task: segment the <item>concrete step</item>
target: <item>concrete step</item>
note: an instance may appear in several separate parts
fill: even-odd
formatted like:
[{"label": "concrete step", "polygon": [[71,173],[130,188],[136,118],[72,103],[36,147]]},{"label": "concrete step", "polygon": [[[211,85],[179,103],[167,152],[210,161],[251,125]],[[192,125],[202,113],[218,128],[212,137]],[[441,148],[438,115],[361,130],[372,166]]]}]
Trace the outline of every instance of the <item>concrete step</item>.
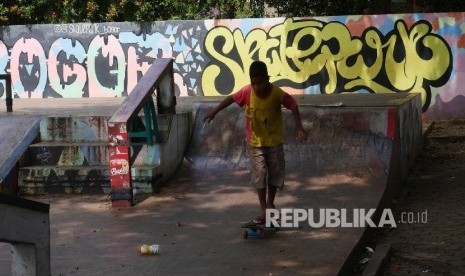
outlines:
[{"label": "concrete step", "polygon": [[[108,142],[108,127],[107,122],[110,117],[83,116],[81,117],[45,117],[40,120],[40,142],[66,142],[70,143],[79,142]],[[171,115],[157,115],[158,128],[159,132],[159,142],[165,142],[171,126]],[[144,120],[142,116],[140,122],[144,124]]]},{"label": "concrete step", "polygon": [[94,165],[109,165],[109,154],[108,143],[102,142],[86,143],[88,142],[76,142],[71,144],[62,142],[41,142],[29,146],[28,151],[28,164],[31,166],[51,165],[60,166],[71,166]]},{"label": "concrete step", "polygon": [[[63,194],[78,194],[101,193],[110,194],[110,173],[109,166],[99,165],[93,166],[33,166],[21,167],[19,170],[19,190],[21,194],[28,195],[39,195],[56,193]],[[143,166],[139,165],[131,167],[131,174],[134,190],[134,194],[144,194],[156,192],[158,186],[161,182],[162,178],[160,166]]]},{"label": "concrete step", "polygon": [[[19,187],[20,193],[28,195],[36,195],[54,193],[68,194],[93,193],[110,193],[110,177],[108,135],[107,117],[83,116],[79,117],[45,117],[40,121],[39,132],[39,138],[41,142],[30,145],[27,152],[28,156],[26,166],[19,169]],[[148,145],[144,142],[131,142],[131,174],[134,194],[145,194],[155,192],[162,180],[161,155],[161,146],[158,142],[154,145]],[[159,142],[166,141],[171,126],[172,116],[160,114],[157,118],[159,125]]]},{"label": "concrete step", "polygon": [[45,142],[108,142],[108,132],[107,121],[110,117],[96,117],[90,116],[88,117],[84,116],[82,117],[43,117],[40,123],[40,141]]},{"label": "concrete step", "polygon": [[[42,142],[31,144],[28,149],[28,165],[31,166],[74,166],[109,165],[109,150],[107,142],[75,142],[71,143],[61,142]],[[155,165],[160,165],[160,145],[156,144],[151,146],[140,143],[133,143],[131,146],[131,163],[134,166]]]}]

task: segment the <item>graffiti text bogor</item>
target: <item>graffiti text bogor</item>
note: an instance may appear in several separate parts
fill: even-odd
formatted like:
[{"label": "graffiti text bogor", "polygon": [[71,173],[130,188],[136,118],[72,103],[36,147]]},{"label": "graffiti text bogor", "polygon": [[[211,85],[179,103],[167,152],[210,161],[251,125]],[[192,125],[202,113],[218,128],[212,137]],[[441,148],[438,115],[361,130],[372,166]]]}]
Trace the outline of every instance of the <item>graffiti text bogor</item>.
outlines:
[{"label": "graffiti text bogor", "polygon": [[[199,89],[200,72],[203,68],[204,59],[196,35],[205,33],[198,22],[187,26],[180,26],[175,24],[164,25],[153,32],[121,31],[118,26],[107,24],[75,24],[53,25],[54,38],[47,37],[50,26],[37,26],[29,33],[18,38],[6,36],[0,39],[0,73],[11,73],[13,91],[19,98],[31,98],[58,97],[69,98],[96,97],[117,97],[126,96],[134,87],[156,58],[176,58],[174,76],[178,81],[174,82],[180,94],[197,94]],[[0,81],[0,97],[4,97],[3,88],[5,84]],[[128,23],[120,25],[126,29],[132,26]]]},{"label": "graffiti text bogor", "polygon": [[396,22],[395,29],[384,37],[376,28],[367,28],[362,37],[352,37],[346,26],[338,22],[326,23],[314,20],[296,21],[289,17],[283,24],[274,26],[267,32],[262,29],[254,29],[244,37],[240,29],[231,30],[225,27],[217,27],[209,31],[205,40],[205,51],[215,60],[206,68],[202,77],[202,86],[205,95],[213,95],[224,94],[224,86],[219,79],[226,75],[232,75],[231,79],[235,80],[234,86],[228,92],[237,91],[240,87],[248,82],[248,68],[253,59],[260,59],[268,64],[271,81],[287,81],[290,86],[320,84],[322,93],[334,93],[364,89],[375,93],[398,92],[422,92],[424,102],[429,102],[429,85],[442,85],[448,80],[452,64],[451,51],[445,41],[438,35],[431,33],[431,25],[425,21],[417,21],[409,31],[403,21]]},{"label": "graffiti text bogor", "polygon": [[[136,51],[135,46],[131,46],[125,51],[121,42],[114,35],[109,35],[106,42],[103,36],[97,35],[90,43],[87,50],[79,41],[68,38],[59,38],[51,46],[47,57],[45,50],[36,38],[25,38],[17,41],[11,50],[10,68],[13,90],[21,98],[43,98],[47,85],[60,96],[68,98],[79,98],[84,97],[84,91],[88,90],[88,97],[121,97],[124,91],[131,91],[137,82],[140,74],[144,74],[150,65],[149,61],[142,61],[148,57],[143,57]],[[103,72],[98,70],[98,59],[101,63],[108,64],[109,71],[105,73],[106,78],[102,77]],[[9,56],[7,48],[0,40],[0,58]],[[31,87],[29,79],[36,79]],[[153,60],[153,56],[148,58]],[[26,61],[23,57],[27,57]]]}]

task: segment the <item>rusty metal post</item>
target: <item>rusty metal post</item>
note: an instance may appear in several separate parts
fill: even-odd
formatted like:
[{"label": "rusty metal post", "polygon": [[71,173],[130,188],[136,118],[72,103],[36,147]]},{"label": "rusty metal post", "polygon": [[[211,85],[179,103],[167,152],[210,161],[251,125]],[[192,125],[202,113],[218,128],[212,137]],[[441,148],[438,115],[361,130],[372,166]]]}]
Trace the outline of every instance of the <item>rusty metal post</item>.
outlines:
[{"label": "rusty metal post", "polygon": [[[154,61],[147,71],[121,105],[108,121],[108,130],[110,153],[110,178],[112,207],[128,207],[134,205],[133,194],[134,186],[132,183],[130,157],[130,143],[129,134],[132,118],[138,115],[141,110],[147,103],[152,96],[154,89],[159,88],[162,101],[159,109],[164,112],[175,112],[175,98],[173,76],[173,59],[160,58]],[[156,119],[154,107],[146,116],[150,115],[152,121]]]},{"label": "rusty metal post", "polygon": [[130,151],[129,142],[129,138],[127,128],[127,123],[108,123],[109,145],[110,173],[110,181],[111,193],[112,207],[129,207],[133,205],[133,189],[131,181]]},{"label": "rusty metal post", "polygon": [[13,105],[13,101],[11,85],[11,78],[10,74],[2,74],[1,76],[0,74],[0,79],[3,79],[7,81],[5,81],[6,99],[6,104],[7,112],[11,112],[13,111],[12,107]]}]

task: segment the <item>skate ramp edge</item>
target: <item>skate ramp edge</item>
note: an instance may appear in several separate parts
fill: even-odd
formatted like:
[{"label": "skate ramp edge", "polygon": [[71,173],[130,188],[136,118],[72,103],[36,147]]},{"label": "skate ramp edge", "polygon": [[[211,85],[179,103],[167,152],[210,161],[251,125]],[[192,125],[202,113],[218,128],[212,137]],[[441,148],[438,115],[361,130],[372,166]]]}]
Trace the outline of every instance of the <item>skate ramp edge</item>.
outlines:
[{"label": "skate ramp edge", "polygon": [[[354,95],[308,95],[298,97],[303,126],[309,134],[309,140],[305,143],[299,143],[294,138],[295,126],[291,112],[287,110],[283,111],[284,128],[283,133],[286,158],[286,168],[312,169],[314,171],[344,171],[355,168],[363,168],[370,169],[368,161],[384,166],[385,171],[394,171],[399,174],[399,179],[404,179],[422,146],[421,98],[419,94],[409,94],[399,95],[356,94]],[[194,112],[194,125],[190,142],[186,155],[197,169],[247,168],[248,164],[244,130],[245,121],[243,109],[233,105],[220,112],[210,124],[202,122],[205,114],[216,106],[221,99],[216,97],[215,101],[196,101]],[[325,107],[335,101],[341,102],[343,107]]]},{"label": "skate ramp edge", "polygon": [[[422,146],[421,105],[420,94],[388,95],[363,94],[357,101],[357,95],[328,96],[327,101],[320,94],[315,102],[311,95],[297,97],[303,125],[309,134],[308,142],[300,143],[294,139],[295,127],[292,114],[288,109],[283,112],[284,126],[284,143],[286,163],[286,182],[294,183],[298,189],[328,189],[324,199],[315,193],[308,193],[301,203],[302,207],[309,208],[313,202],[325,202],[321,207],[342,208],[377,208],[373,221],[378,220],[383,208],[389,208],[391,200],[396,193]],[[194,169],[199,171],[220,170],[246,170],[250,164],[247,157],[244,130],[245,119],[243,110],[235,105],[230,106],[217,115],[210,124],[204,124],[202,120],[206,113],[216,106],[219,102],[204,102],[196,106],[193,132],[186,156]],[[364,248],[363,244],[372,232],[368,227],[361,230],[356,239],[352,240],[352,251],[341,253],[345,260],[337,269],[339,274],[350,273]],[[341,102],[343,106],[329,107],[328,103]],[[338,189],[329,189],[333,184]]]},{"label": "skate ramp edge", "polygon": [[39,134],[39,124],[40,118],[34,117],[23,117],[8,116],[0,118],[0,150],[2,154],[0,157],[0,183],[9,174],[21,157],[27,150],[28,147]]}]

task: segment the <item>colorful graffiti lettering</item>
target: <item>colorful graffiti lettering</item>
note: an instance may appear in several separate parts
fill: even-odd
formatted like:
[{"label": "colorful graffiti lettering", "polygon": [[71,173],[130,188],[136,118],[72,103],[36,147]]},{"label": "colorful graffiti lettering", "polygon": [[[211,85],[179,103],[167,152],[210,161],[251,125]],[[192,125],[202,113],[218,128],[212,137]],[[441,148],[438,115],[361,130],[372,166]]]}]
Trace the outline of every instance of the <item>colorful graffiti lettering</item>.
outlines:
[{"label": "colorful graffiti lettering", "polygon": [[[417,92],[422,94],[423,110],[439,115],[443,113],[440,109],[429,110],[438,101],[440,108],[455,99],[454,107],[459,104],[460,97],[465,97],[465,90],[458,89],[465,74],[465,13],[439,14],[415,14],[317,17],[313,18],[265,18],[225,20],[205,20],[135,23],[86,23],[0,27],[0,74],[11,73],[14,97],[27,98],[40,98],[123,97],[128,95],[156,58],[173,58],[176,96],[205,96],[228,95],[248,83],[248,68],[253,59],[261,59],[268,64],[271,81],[293,94],[326,94],[348,92],[375,93],[402,93]],[[5,82],[0,80],[0,98],[5,98]]]},{"label": "colorful graffiti lettering", "polygon": [[[5,36],[0,40],[0,74],[11,73],[12,87],[16,97],[23,98],[42,98],[51,97],[60,98],[103,97],[120,97],[127,96],[137,83],[139,78],[145,73],[154,59],[162,57],[176,58],[175,73],[177,95],[197,95],[201,69],[204,59],[196,35],[204,33],[205,29],[198,25],[176,26],[169,25],[164,27],[164,33],[158,29],[154,32],[137,34],[133,31],[122,31],[123,27],[104,24],[65,24],[52,26],[48,25],[38,26],[29,36],[17,39]],[[49,38],[50,31],[57,37]],[[1,89],[0,97],[4,97],[3,89]],[[127,27],[129,23],[121,25]],[[3,88],[4,82],[0,83]]]},{"label": "colorful graffiti lettering", "polygon": [[[215,95],[228,94],[235,91],[248,82],[248,67],[254,59],[260,59],[268,63],[271,82],[279,83],[304,90],[310,85],[321,84],[321,93],[328,94],[364,90],[374,93],[418,92],[423,94],[423,105],[429,105],[430,94],[429,85],[441,86],[449,79],[452,66],[452,53],[445,40],[432,32],[431,24],[425,21],[417,21],[409,31],[402,20],[397,21],[394,29],[384,37],[376,28],[368,28],[361,37],[354,37],[344,24],[337,22],[324,23],[314,20],[305,20],[299,21],[289,18],[284,23],[272,27],[268,32],[262,29],[254,29],[245,36],[240,29],[231,30],[222,26],[210,30],[205,40],[205,49],[212,61],[205,69],[202,78],[202,87],[205,95]],[[234,80],[233,85],[229,85],[231,79]]]}]

